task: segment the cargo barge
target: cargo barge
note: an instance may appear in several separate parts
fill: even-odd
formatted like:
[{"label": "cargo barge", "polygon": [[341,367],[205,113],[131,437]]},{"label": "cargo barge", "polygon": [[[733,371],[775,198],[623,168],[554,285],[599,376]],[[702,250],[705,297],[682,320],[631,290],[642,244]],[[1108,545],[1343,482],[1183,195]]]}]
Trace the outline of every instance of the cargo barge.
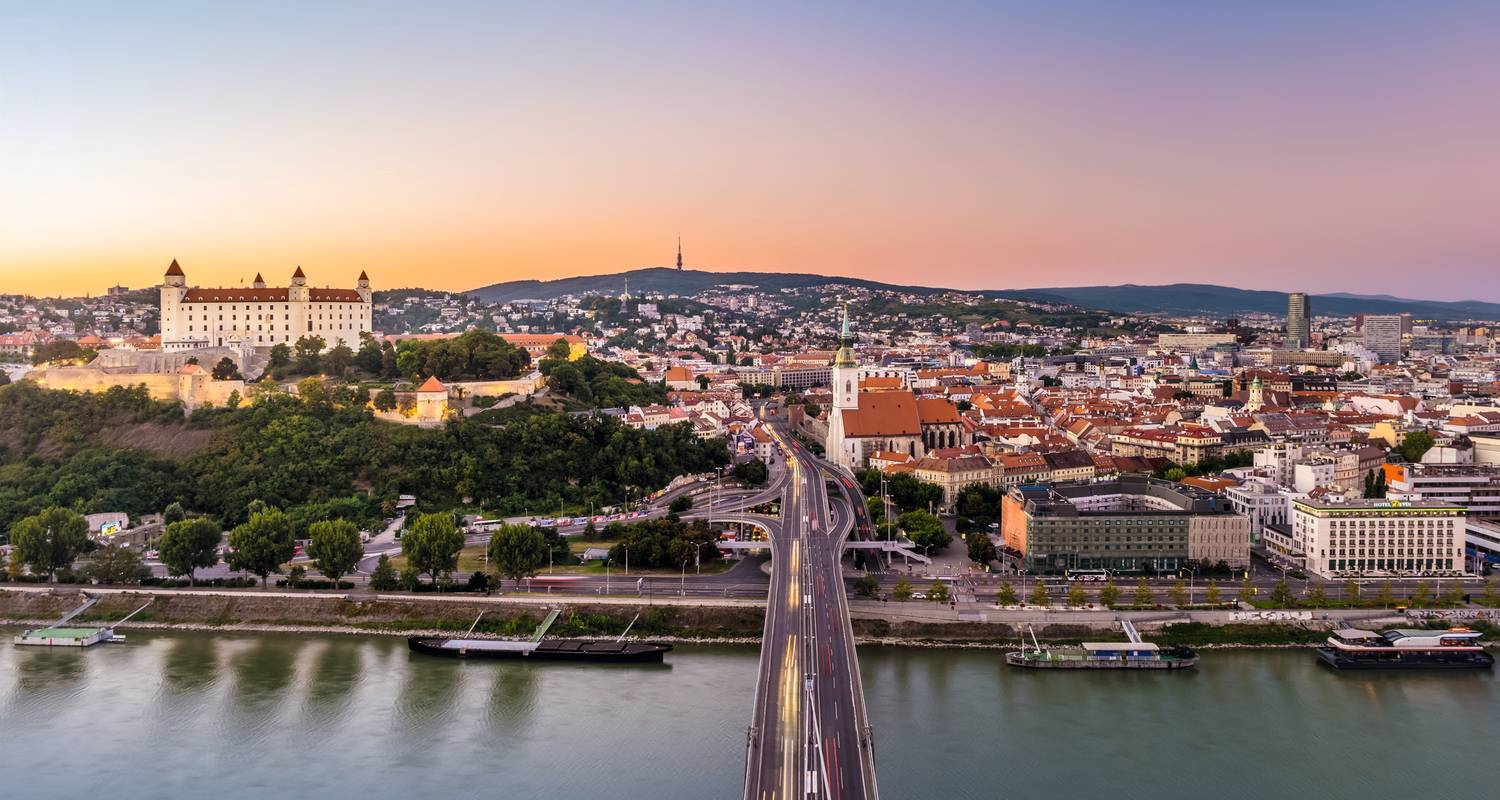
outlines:
[{"label": "cargo barge", "polygon": [[[635,624],[635,618],[617,640],[612,641],[544,640],[545,633],[562,612],[554,608],[537,628],[529,641],[469,638],[431,637],[415,636],[407,638],[409,649],[414,652],[453,658],[546,660],[615,663],[642,663],[661,662],[672,648],[671,644],[627,641],[623,638]],[[482,612],[468,631],[470,635],[482,617]]]},{"label": "cargo barge", "polygon": [[1081,645],[1081,652],[1046,649],[1041,647],[1032,629],[1028,626],[1033,645],[1028,649],[1023,638],[1022,650],[1005,654],[1006,663],[1015,667],[1053,669],[1121,669],[1144,670],[1181,670],[1195,666],[1198,658],[1196,652],[1189,648],[1180,646],[1164,648],[1143,641],[1129,620],[1122,623],[1130,642],[1086,642]]}]

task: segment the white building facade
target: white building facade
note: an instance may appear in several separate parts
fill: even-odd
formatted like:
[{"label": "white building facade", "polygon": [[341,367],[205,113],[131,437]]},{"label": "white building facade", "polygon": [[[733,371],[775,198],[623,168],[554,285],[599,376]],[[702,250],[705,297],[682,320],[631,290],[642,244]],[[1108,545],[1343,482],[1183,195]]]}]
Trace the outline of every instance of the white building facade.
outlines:
[{"label": "white building facade", "polygon": [[1356,500],[1333,502],[1299,499],[1292,501],[1292,547],[1303,554],[1306,569],[1325,578],[1396,576],[1455,576],[1463,573],[1466,509],[1450,503],[1407,504],[1386,500]]},{"label": "white building facade", "polygon": [[301,267],[296,268],[288,287],[267,287],[259,274],[250,288],[188,288],[184,272],[174,259],[167,270],[160,288],[161,342],[163,351],[186,350],[215,347],[271,347],[280,343],[289,345],[306,336],[322,337],[327,349],[342,344],[357,349],[361,334],[372,331],[372,293],[367,275],[361,271],[355,289],[310,288]]}]

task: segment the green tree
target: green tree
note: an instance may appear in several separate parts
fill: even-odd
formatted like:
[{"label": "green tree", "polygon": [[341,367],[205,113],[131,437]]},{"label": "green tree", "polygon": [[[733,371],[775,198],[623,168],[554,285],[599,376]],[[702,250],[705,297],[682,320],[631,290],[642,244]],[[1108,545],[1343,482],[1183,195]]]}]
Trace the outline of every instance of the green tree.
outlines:
[{"label": "green tree", "polygon": [[1154,605],[1154,601],[1152,592],[1146,580],[1143,578],[1138,580],[1134,594],[1134,605],[1138,607],[1145,607]]},{"label": "green tree", "polygon": [[409,565],[420,573],[427,574],[435,586],[440,575],[445,575],[456,569],[458,554],[463,549],[464,538],[450,512],[421,514],[403,535],[402,551]]},{"label": "green tree", "polygon": [[523,525],[504,525],[492,536],[488,547],[489,561],[501,576],[513,579],[518,587],[522,579],[534,576],[546,558],[548,550],[544,535],[537,529]]},{"label": "green tree", "polygon": [[1099,601],[1101,605],[1112,608],[1119,600],[1120,594],[1120,590],[1113,580],[1108,580],[1102,588],[1100,592]]},{"label": "green tree", "polygon": [[83,516],[68,509],[54,506],[45,509],[38,514],[22,519],[10,527],[10,542],[13,548],[12,558],[30,568],[33,573],[45,574],[50,582],[59,570],[67,569],[85,546],[88,538],[88,526]]},{"label": "green tree", "polygon": [[967,535],[967,546],[969,560],[979,564],[986,565],[998,558],[998,552],[993,542],[986,533],[974,532]]},{"label": "green tree", "polygon": [[385,387],[376,392],[371,403],[375,409],[382,412],[389,412],[394,410],[397,406],[397,397],[393,388],[389,387]]},{"label": "green tree", "polygon": [[892,591],[892,596],[896,601],[904,602],[910,599],[913,592],[911,585],[905,576],[899,578]]},{"label": "green tree", "polygon": [[291,348],[285,343],[280,343],[275,345],[270,349],[268,362],[268,369],[274,369],[284,367],[290,364],[292,355]]},{"label": "green tree", "polygon": [[1252,585],[1247,573],[1241,583],[1237,595],[1237,599],[1242,603],[1251,603],[1256,595],[1256,590]]},{"label": "green tree", "polygon": [[138,583],[152,574],[136,553],[127,547],[113,546],[103,546],[94,551],[88,558],[83,571],[88,578],[102,584],[115,584]]},{"label": "green tree", "polygon": [[1174,482],[1180,482],[1187,477],[1187,472],[1181,467],[1173,466],[1166,471],[1164,476],[1166,480]]},{"label": "green tree", "polygon": [[1410,600],[1411,605],[1416,608],[1424,608],[1432,604],[1432,590],[1426,581],[1419,581],[1416,585]]},{"label": "green tree", "polygon": [[186,575],[193,583],[195,569],[217,565],[219,558],[218,549],[222,536],[221,528],[208,518],[199,517],[174,522],[168,525],[159,539],[157,547],[160,559],[170,575],[175,576]]},{"label": "green tree", "polygon": [[1435,443],[1434,436],[1425,430],[1417,430],[1407,433],[1397,448],[1398,452],[1409,462],[1415,463],[1420,462],[1421,458]]},{"label": "green tree", "polygon": [[1382,584],[1381,589],[1377,597],[1377,602],[1380,606],[1388,608],[1395,605],[1395,601],[1392,583],[1388,580]]},{"label": "green tree", "polygon": [[228,540],[230,550],[228,560],[229,566],[234,569],[247,571],[260,577],[264,589],[269,575],[280,572],[281,566],[293,557],[295,546],[294,533],[290,521],[283,512],[273,507],[253,512],[247,521],[231,530]]},{"label": "green tree", "polygon": [[380,375],[383,361],[381,342],[373,336],[362,333],[360,346],[354,357],[354,364],[360,371],[369,375]]},{"label": "green tree", "polygon": [[940,603],[946,603],[950,601],[951,597],[948,586],[944,582],[935,578],[928,591],[928,598],[931,602]]},{"label": "green tree", "polygon": [[321,357],[319,367],[323,374],[336,377],[344,376],[353,367],[355,356],[354,352],[346,345],[341,342]]},{"label": "green tree", "polygon": [[164,526],[168,526],[172,524],[186,519],[187,515],[185,510],[181,503],[174,501],[166,507],[162,514],[162,521]]},{"label": "green tree", "polygon": [[298,588],[303,584],[306,579],[307,571],[304,565],[299,564],[291,567],[288,572],[287,585],[292,588]]},{"label": "green tree", "polygon": [[387,554],[381,554],[371,574],[370,583],[371,588],[377,591],[393,591],[399,587],[399,581],[395,570]]},{"label": "green tree", "polygon": [[912,510],[900,515],[899,524],[913,544],[924,549],[924,554],[942,551],[951,541],[951,535],[947,533],[939,519],[934,515],[924,510]]},{"label": "green tree", "polygon": [[1285,578],[1281,578],[1273,588],[1269,596],[1269,600],[1272,606],[1276,608],[1290,608],[1296,606],[1296,600],[1292,594]]},{"label": "green tree", "polygon": [[1037,580],[1028,599],[1029,603],[1034,606],[1043,607],[1050,605],[1050,597],[1046,585]]},{"label": "green tree", "polygon": [[1350,607],[1358,607],[1360,600],[1360,586],[1358,581],[1354,578],[1350,578],[1345,582],[1344,589],[1344,599]]},{"label": "green tree", "polygon": [[1075,582],[1069,588],[1066,598],[1066,604],[1070,607],[1076,608],[1082,606],[1086,601],[1086,597],[1085,592],[1080,583]]},{"label": "green tree", "polygon": [[1221,593],[1216,581],[1212,580],[1207,582],[1205,597],[1205,602],[1211,605],[1217,605],[1221,603]]},{"label": "green tree", "polygon": [[879,585],[878,581],[874,575],[868,572],[864,572],[854,582],[854,589],[857,596],[868,598],[873,598],[877,596],[879,591]]},{"label": "green tree", "polygon": [[1007,582],[1002,584],[997,593],[996,600],[997,605],[1004,606],[1014,606],[1018,604],[1019,600],[1016,590],[1010,583]]},{"label": "green tree", "polygon": [[1169,589],[1169,597],[1173,605],[1180,607],[1187,606],[1189,599],[1187,589],[1183,581],[1177,579]]},{"label": "green tree", "polygon": [[672,500],[669,506],[669,512],[675,514],[680,514],[691,510],[694,506],[694,499],[689,495],[684,494]]},{"label": "green tree", "polygon": [[335,519],[314,522],[308,528],[309,543],[307,553],[319,571],[336,586],[341,577],[350,573],[365,555],[357,526],[348,520]]},{"label": "green tree", "polygon": [[732,474],[737,478],[752,486],[759,486],[765,484],[768,478],[768,470],[765,463],[758,458],[753,458],[735,466]]},{"label": "green tree", "polygon": [[1324,589],[1321,584],[1314,584],[1306,596],[1306,602],[1308,606],[1315,608],[1322,608],[1328,606],[1328,600]]},{"label": "green tree", "polygon": [[221,358],[211,370],[211,378],[216,381],[239,380],[243,379],[236,363],[230,357],[226,356]]},{"label": "green tree", "polygon": [[311,374],[319,371],[321,353],[326,348],[326,341],[322,336],[308,335],[300,338],[296,341],[293,348],[295,356],[296,367],[299,372]]},{"label": "green tree", "polygon": [[572,349],[570,344],[566,339],[560,338],[550,344],[544,356],[548,358],[567,360],[570,357]]}]

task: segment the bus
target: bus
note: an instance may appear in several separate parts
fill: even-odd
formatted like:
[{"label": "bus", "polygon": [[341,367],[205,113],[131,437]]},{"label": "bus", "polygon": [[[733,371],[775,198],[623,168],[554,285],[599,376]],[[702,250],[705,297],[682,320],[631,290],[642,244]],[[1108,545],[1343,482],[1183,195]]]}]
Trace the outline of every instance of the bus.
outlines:
[{"label": "bus", "polygon": [[1073,569],[1066,572],[1066,578],[1068,581],[1091,582],[1101,582],[1108,581],[1110,576],[1107,570],[1103,569]]}]

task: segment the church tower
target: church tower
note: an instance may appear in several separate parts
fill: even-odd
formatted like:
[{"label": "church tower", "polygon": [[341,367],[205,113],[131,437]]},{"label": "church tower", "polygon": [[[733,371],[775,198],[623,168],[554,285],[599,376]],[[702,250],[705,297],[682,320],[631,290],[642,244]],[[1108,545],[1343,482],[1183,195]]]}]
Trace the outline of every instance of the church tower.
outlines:
[{"label": "church tower", "polygon": [[1264,390],[1262,382],[1258,375],[1253,380],[1251,384],[1245,409],[1252,412],[1261,410],[1265,406],[1264,397]]},{"label": "church tower", "polygon": [[828,421],[828,430],[825,452],[832,463],[852,469],[854,460],[845,444],[843,413],[847,410],[857,410],[859,399],[859,369],[853,354],[853,338],[850,332],[848,309],[846,304],[843,308],[840,345],[831,364],[832,406]]},{"label": "church tower", "polygon": [[266,288],[266,284],[261,274],[257,273],[252,283],[252,288],[258,289],[262,289]]}]

